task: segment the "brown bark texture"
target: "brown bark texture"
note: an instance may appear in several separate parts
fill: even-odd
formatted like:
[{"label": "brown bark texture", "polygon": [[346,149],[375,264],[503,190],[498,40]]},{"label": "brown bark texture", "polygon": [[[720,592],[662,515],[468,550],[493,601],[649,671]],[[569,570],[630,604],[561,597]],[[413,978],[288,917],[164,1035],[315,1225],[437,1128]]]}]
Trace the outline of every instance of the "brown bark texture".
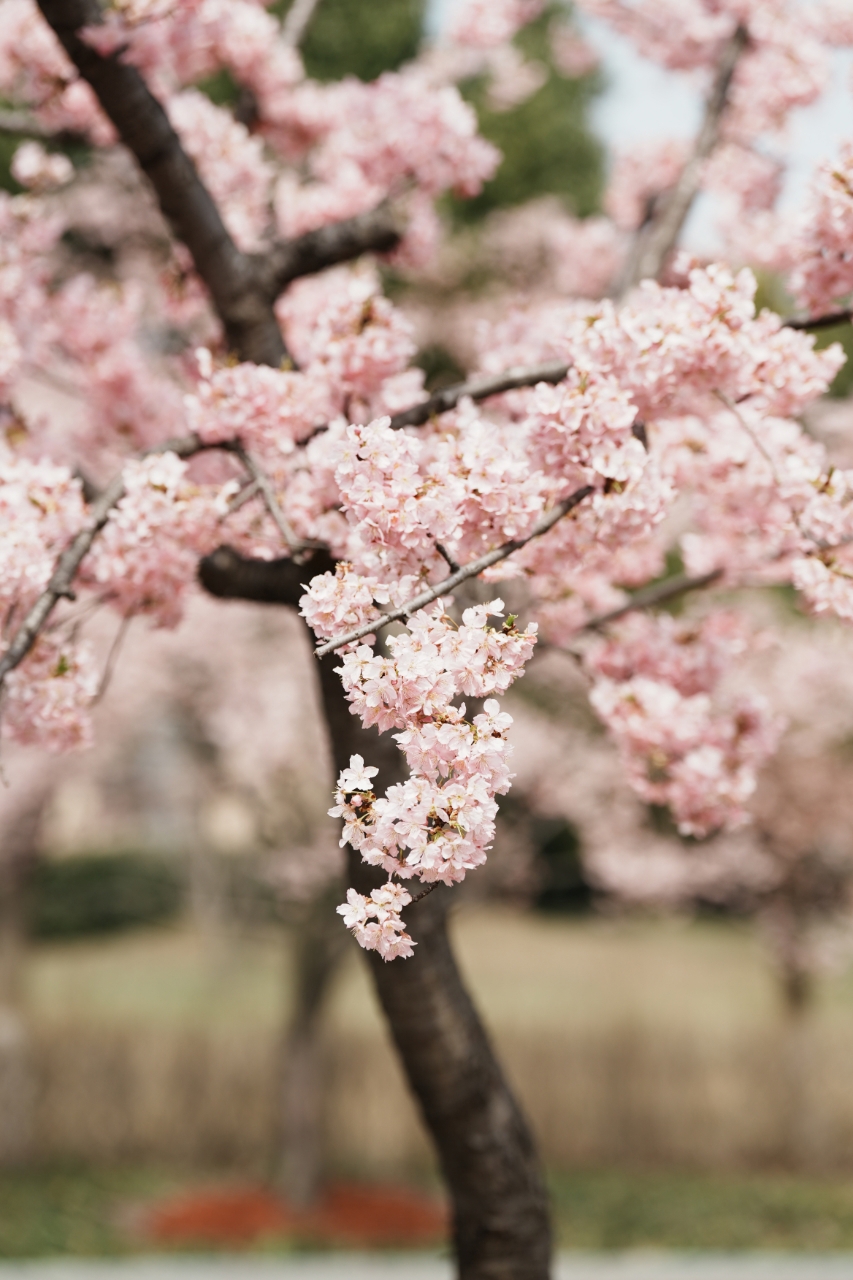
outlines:
[{"label": "brown bark texture", "polygon": [[[447,891],[440,889],[411,908],[410,930],[418,945],[414,958],[385,965],[375,957],[368,957],[376,989],[411,1086],[436,1145],[452,1199],[454,1240],[460,1280],[548,1280],[551,1248],[548,1202],[532,1139],[460,975],[447,935]],[[163,214],[190,252],[223,323],[229,343],[239,358],[276,366],[287,355],[272,306],[277,288],[300,273],[289,252],[273,253],[270,264],[241,253],[234,244],[211,197],[166,116],[139,72],[116,55],[102,57],[79,37],[80,27],[100,21],[98,0],[38,0],[43,14],[154,188]],[[201,564],[200,581],[212,594],[296,605],[307,578],[327,568],[328,556],[319,555],[306,567],[287,560],[260,565],[224,548]],[[336,769],[344,766],[355,751],[380,765],[379,781],[384,787],[401,775],[401,757],[392,740],[365,729],[349,712],[332,655],[318,664],[322,697]],[[313,239],[302,274],[374,247],[388,248],[395,233],[384,214],[379,217],[378,246],[367,235],[325,233],[328,257]],[[376,873],[351,855],[352,884],[363,892],[377,883]]]}]

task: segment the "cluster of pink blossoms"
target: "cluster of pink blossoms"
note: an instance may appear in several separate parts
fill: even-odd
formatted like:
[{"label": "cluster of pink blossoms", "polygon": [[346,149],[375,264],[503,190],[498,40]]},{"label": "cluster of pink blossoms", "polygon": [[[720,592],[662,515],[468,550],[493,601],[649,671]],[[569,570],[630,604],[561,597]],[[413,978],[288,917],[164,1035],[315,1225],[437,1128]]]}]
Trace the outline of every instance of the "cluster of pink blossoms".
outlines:
[{"label": "cluster of pink blossoms", "polygon": [[647,803],[668,806],[684,835],[703,836],[717,829],[739,825],[747,820],[746,804],[755,788],[757,768],[774,752],[783,725],[764,699],[751,695],[722,699],[718,688],[729,664],[749,647],[741,621],[729,614],[711,614],[700,623],[681,623],[667,616],[631,616],[616,631],[614,637],[599,643],[587,654],[587,665],[595,679],[590,701],[615,737],[632,786]]},{"label": "cluster of pink blossoms", "polygon": [[795,264],[791,277],[792,290],[808,312],[818,314],[849,295],[853,289],[853,143],[846,143],[836,163],[822,165],[815,180],[812,197],[793,248],[792,257]]},{"label": "cluster of pink blossoms", "polygon": [[[378,655],[366,643],[345,653],[340,671],[352,709],[366,726],[401,730],[394,735],[408,763],[410,777],[377,799],[370,780],[377,770],[364,770],[362,757],[354,757],[339,779],[333,816],[344,818],[342,844],[350,843],[368,864],[382,867],[391,877],[454,884],[483,862],[493,839],[497,805],[494,796],[510,789],[507,733],[512,720],[488,694],[505,692],[531,656],[536,638],[535,623],[520,633],[510,617],[499,630],[488,625],[487,618],[504,613],[501,599],[467,609],[457,627],[440,602],[411,616],[408,632],[388,639],[389,658]],[[386,960],[411,953],[411,941],[399,921],[399,910],[412,899],[389,884],[394,897],[383,897],[377,929],[364,923],[375,909],[369,900],[350,890],[346,920],[364,946],[379,950]],[[482,712],[466,720],[465,704],[453,705],[461,695],[486,699]]]},{"label": "cluster of pink blossoms", "polygon": [[[0,614],[4,620],[4,635],[11,634],[49,581],[56,557],[86,520],[80,483],[66,468],[4,457],[0,462]],[[6,731],[24,743],[39,743],[53,750],[63,750],[89,742],[92,732],[86,710],[99,682],[87,645],[62,627],[41,636],[23,666],[9,676],[4,692],[3,711]]]}]

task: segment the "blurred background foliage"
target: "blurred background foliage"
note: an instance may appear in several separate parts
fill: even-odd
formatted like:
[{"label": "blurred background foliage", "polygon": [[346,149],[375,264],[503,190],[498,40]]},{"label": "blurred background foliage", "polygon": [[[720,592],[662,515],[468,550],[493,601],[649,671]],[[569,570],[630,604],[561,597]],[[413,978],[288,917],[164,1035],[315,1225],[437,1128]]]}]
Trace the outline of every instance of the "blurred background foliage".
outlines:
[{"label": "blurred background foliage", "polygon": [[110,854],[81,854],[65,859],[40,859],[34,867],[29,889],[29,923],[32,936],[41,939],[67,939],[115,932],[129,928],[162,924],[177,917],[185,903],[185,878],[175,860],[144,853],[118,852]]},{"label": "blurred background foliage", "polygon": [[511,207],[543,195],[560,195],[572,213],[585,218],[599,210],[604,178],[604,154],[602,144],[591,130],[588,117],[590,102],[603,86],[601,75],[595,72],[574,80],[564,75],[555,67],[549,44],[548,31],[553,21],[566,21],[566,6],[552,3],[537,20],[521,31],[515,42],[528,59],[547,67],[547,77],[541,87],[521,104],[504,111],[489,104],[488,87],[484,81],[473,81],[463,88],[477,111],[481,132],[500,149],[504,159],[496,175],[475,199],[450,201],[454,219],[461,224],[475,222],[496,209]]},{"label": "blurred background foliage", "polygon": [[427,4],[422,0],[323,0],[312,19],[301,47],[308,75],[322,81],[334,81],[351,74],[367,82],[376,78],[383,72],[396,69],[416,56],[421,43]]}]

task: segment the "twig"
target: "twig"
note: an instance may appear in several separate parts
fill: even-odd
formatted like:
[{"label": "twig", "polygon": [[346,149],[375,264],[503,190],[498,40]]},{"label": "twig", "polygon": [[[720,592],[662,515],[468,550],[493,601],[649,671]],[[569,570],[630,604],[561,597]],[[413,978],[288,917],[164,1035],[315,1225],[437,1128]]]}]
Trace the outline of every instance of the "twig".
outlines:
[{"label": "twig", "polygon": [[294,0],[285,18],[282,30],[282,41],[294,49],[299,47],[309,24],[319,3],[319,0]]},{"label": "twig", "polygon": [[596,630],[634,611],[647,609],[666,602],[688,593],[711,585],[723,576],[723,569],[716,569],[704,574],[691,577],[685,574],[680,574],[643,588],[634,593],[629,601],[618,607],[593,617],[584,624],[583,631]]},{"label": "twig", "polygon": [[259,490],[257,479],[251,479],[235,496],[228,505],[228,515],[232,514],[239,510],[257,494]]},{"label": "twig", "polygon": [[98,534],[107,522],[113,508],[125,493],[123,475],[119,473],[92,506],[90,521],[73,539],[59,557],[47,586],[24,619],[0,661],[0,681],[23,660],[32,647],[55,605],[62,598],[73,598],[72,584],[78,568]]},{"label": "twig", "polygon": [[420,901],[433,892],[438,886],[440,882],[438,881],[434,881],[426,886],[423,890],[412,896],[409,906],[413,905]]},{"label": "twig", "polygon": [[717,144],[721,120],[727,103],[732,80],[737,65],[748,44],[748,33],[743,25],[739,25],[724,47],[706,106],[704,117],[691,154],[673,187],[660,203],[659,209],[638,233],[625,273],[621,292],[627,291],[645,278],[658,279],[669,254],[675,245],[700,186],[704,162]]},{"label": "twig", "polygon": [[291,240],[276,242],[263,254],[249,255],[248,259],[257,279],[262,282],[264,296],[268,304],[273,303],[289,284],[297,278],[321,271],[330,266],[352,260],[367,252],[385,253],[397,248],[404,230],[404,222],[399,214],[385,201],[373,210],[305,233]]},{"label": "twig", "polygon": [[752,442],[757,450],[768,464],[774,481],[777,485],[781,484],[774,459],[742,413],[737,403],[719,389],[715,389],[712,394],[734,415],[742,429]]},{"label": "twig", "polygon": [[456,572],[460,567],[441,542],[436,541],[435,544],[436,549],[443,559],[444,559],[451,571]]},{"label": "twig", "polygon": [[384,613],[377,618],[343,635],[334,638],[315,648],[315,656],[319,658],[343,646],[354,642],[392,622],[406,618],[439,597],[452,591],[464,581],[477,576],[486,569],[506,558],[532,540],[544,534],[595,490],[592,485],[585,485],[558,504],[542,517],[526,537],[509,541],[462,567],[441,582],[427,589],[398,608]]},{"label": "twig", "polygon": [[279,504],[269,478],[256,460],[241,443],[232,449],[251,475],[269,513],[291,553],[295,556],[308,548],[298,537],[290,525]]},{"label": "twig", "polygon": [[783,327],[799,330],[821,330],[836,327],[846,323],[850,323],[853,318],[853,309],[845,309],[813,317],[787,319],[783,321]]},{"label": "twig", "polygon": [[133,617],[132,612],[123,616],[109,651],[100,683],[92,701],[92,705],[99,703],[105,695],[111,682],[117,660]]},{"label": "twig", "polygon": [[556,384],[565,379],[570,367],[567,363],[554,361],[534,366],[512,368],[496,375],[478,376],[435,393],[427,399],[392,416],[389,423],[392,429],[422,425],[433,417],[452,410],[462,398],[468,397],[474,400],[482,400],[515,389],[531,386],[541,382]]}]

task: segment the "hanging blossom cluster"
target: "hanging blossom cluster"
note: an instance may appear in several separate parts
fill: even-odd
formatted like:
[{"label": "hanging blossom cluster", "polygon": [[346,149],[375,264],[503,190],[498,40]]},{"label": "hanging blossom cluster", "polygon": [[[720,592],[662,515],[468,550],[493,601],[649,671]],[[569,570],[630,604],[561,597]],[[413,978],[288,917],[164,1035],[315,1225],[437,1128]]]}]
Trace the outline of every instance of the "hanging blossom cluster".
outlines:
[{"label": "hanging blossom cluster", "polygon": [[594,646],[587,656],[587,667],[593,676],[592,705],[615,737],[632,786],[647,803],[669,807],[682,834],[702,837],[719,828],[742,825],[747,819],[746,805],[755,788],[757,770],[775,749],[784,723],[772,712],[766,700],[750,694],[723,698],[719,687],[729,665],[750,647],[742,622],[731,614],[712,614],[699,623],[677,621],[668,616],[633,616],[620,625],[613,637]]},{"label": "hanging blossom cluster", "polygon": [[[340,777],[332,815],[344,819],[342,844],[350,843],[368,864],[382,867],[389,875],[389,885],[367,898],[350,889],[347,904],[338,909],[362,946],[376,950],[387,960],[411,954],[413,944],[399,918],[412,896],[392,879],[454,884],[483,862],[494,837],[497,795],[510,789],[507,732],[512,720],[489,694],[505,692],[531,655],[537,637],[535,624],[520,632],[509,617],[499,630],[487,624],[489,616],[503,616],[503,602],[499,600],[465,610],[458,627],[445,612],[443,600],[413,616],[408,633],[388,639],[389,658],[378,656],[370,645],[361,645],[345,654],[340,672],[352,708],[366,726],[374,724],[381,730],[399,729],[394,735],[406,759],[411,776],[377,799],[370,780],[376,774],[357,755]],[[467,720],[465,704],[453,705],[459,695],[486,699],[482,712]]]}]

